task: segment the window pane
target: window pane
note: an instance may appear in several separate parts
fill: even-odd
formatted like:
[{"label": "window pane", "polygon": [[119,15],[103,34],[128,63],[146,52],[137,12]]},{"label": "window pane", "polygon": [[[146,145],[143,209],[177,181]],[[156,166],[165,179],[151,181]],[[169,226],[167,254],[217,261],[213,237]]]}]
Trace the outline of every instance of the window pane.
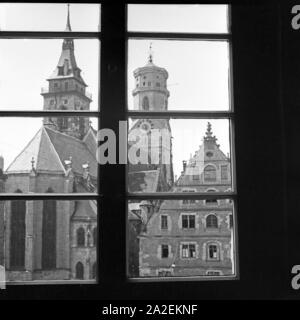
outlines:
[{"label": "window pane", "polygon": [[67,22],[68,9],[67,4],[62,4],[44,3],[40,4],[36,3],[4,3],[0,5],[0,30],[5,31],[96,31],[100,30],[100,4],[71,4],[69,8],[69,14],[70,28],[68,28],[68,20]]},{"label": "window pane", "polygon": [[[32,201],[14,200],[3,202],[0,206],[0,222],[5,220],[6,228],[0,228],[1,235],[0,240],[5,242],[5,246],[0,245],[0,265],[5,266],[6,281],[15,281],[88,280],[96,279],[97,243],[93,236],[93,231],[97,226],[97,201],[89,200],[63,201],[55,200],[46,200]],[[78,245],[79,230],[82,230],[81,237],[82,244]]]},{"label": "window pane", "polygon": [[[206,120],[200,119],[129,119],[128,150],[128,192],[209,192],[212,190],[218,192],[230,191],[232,187],[230,147],[229,120],[221,119]],[[222,173],[222,165],[227,166],[227,180]],[[189,206],[193,201],[186,201]]]},{"label": "window pane", "polygon": [[62,107],[65,110],[98,110],[99,66],[99,40],[95,40],[49,39],[45,40],[21,39],[2,39],[0,42],[0,67],[1,71],[0,78],[0,110],[58,110]]},{"label": "window pane", "polygon": [[[187,207],[182,204],[182,200],[142,200],[128,201],[128,273],[129,277],[170,277],[207,276],[210,271],[218,272],[224,276],[232,276],[236,274],[235,267],[236,260],[235,253],[235,231],[232,222],[234,218],[234,209],[233,202],[229,199],[217,199],[216,205],[207,207],[205,200],[196,200],[191,213],[191,207]],[[167,230],[162,230],[160,226],[162,214],[169,217],[170,225]],[[217,228],[211,228],[207,223],[213,213],[218,222]],[[193,216],[194,228],[185,228],[183,224],[191,216]],[[164,250],[169,250],[166,258]]]},{"label": "window pane", "polygon": [[227,5],[144,5],[132,5],[128,5],[128,31],[161,32],[175,32],[198,33],[228,33],[227,12]]},{"label": "window pane", "polygon": [[85,117],[58,117],[32,118],[2,118],[0,120],[0,164],[1,174],[4,170],[5,177],[4,184],[4,192],[9,193],[19,192],[26,193],[45,193],[50,189],[55,193],[79,193],[97,192],[97,163],[96,154],[97,144],[96,139],[97,123],[97,119]]},{"label": "window pane", "polygon": [[229,93],[229,46],[227,41],[205,41],[149,40],[134,40],[132,39],[128,41],[128,108],[131,110],[157,111],[176,110],[208,110],[210,111],[229,110],[230,106]]}]

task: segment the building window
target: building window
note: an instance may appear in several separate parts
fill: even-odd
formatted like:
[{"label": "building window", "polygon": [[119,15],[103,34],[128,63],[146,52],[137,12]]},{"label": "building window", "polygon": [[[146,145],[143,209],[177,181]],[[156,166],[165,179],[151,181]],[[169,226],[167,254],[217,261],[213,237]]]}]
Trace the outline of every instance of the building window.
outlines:
[{"label": "building window", "polygon": [[148,111],[149,109],[149,99],[146,95],[143,99],[142,103],[142,107],[144,111]]},{"label": "building window", "polygon": [[82,247],[85,246],[85,231],[83,227],[79,227],[81,228],[77,229],[77,233],[76,231],[77,237],[77,245],[78,247]]},{"label": "building window", "polygon": [[182,258],[196,258],[196,248],[195,244],[182,244],[182,249],[181,254]]},{"label": "building window", "polygon": [[96,279],[97,273],[97,264],[98,263],[94,262],[92,268],[92,279]]},{"label": "building window", "polygon": [[220,271],[214,270],[210,270],[206,272],[206,275],[211,276],[218,276],[222,275],[222,272]]},{"label": "building window", "polygon": [[[25,221],[26,213],[26,202],[23,200],[12,200],[11,203],[11,225],[10,230],[11,228],[10,241],[10,269],[21,269],[25,268],[25,249],[26,227]],[[20,190],[16,190],[17,193],[22,193]]]},{"label": "building window", "polygon": [[65,82],[65,90],[67,91],[69,86],[68,82]]},{"label": "building window", "polygon": [[[52,269],[56,268],[56,220],[57,222],[56,215],[56,200],[43,200],[42,236],[42,269]],[[50,187],[46,192],[49,193],[53,193],[53,191]]]},{"label": "building window", "polygon": [[207,165],[204,169],[204,180],[207,182],[215,182],[216,180],[216,169],[215,167],[211,165]]},{"label": "building window", "polygon": [[228,166],[226,165],[221,165],[221,179],[223,180],[227,180],[228,178]]},{"label": "building window", "polygon": [[84,278],[84,267],[82,263],[80,262],[79,261],[76,265],[75,270],[76,268],[75,273],[76,271],[75,277],[76,279],[83,280]]},{"label": "building window", "polygon": [[218,219],[216,215],[212,214],[211,214],[206,217],[206,227],[209,228],[218,228]]},{"label": "building window", "polygon": [[[182,203],[185,204],[191,204],[195,203],[195,200],[193,199],[186,199],[182,200]],[[191,193],[196,191],[193,189],[183,189],[182,192],[187,193]]]},{"label": "building window", "polygon": [[158,82],[156,82],[156,87],[160,87],[160,83]]},{"label": "building window", "polygon": [[216,244],[209,244],[208,247],[208,260],[219,260],[219,246]]},{"label": "building window", "polygon": [[165,244],[161,245],[161,258],[168,258],[169,256],[169,246],[167,245],[163,245]]},{"label": "building window", "polygon": [[96,226],[93,230],[93,243],[95,247],[97,244],[97,228]]},{"label": "building window", "polygon": [[200,178],[199,174],[193,174],[193,180],[196,181],[200,180]]},{"label": "building window", "polygon": [[167,230],[168,228],[168,216],[166,215],[161,215],[161,229],[163,230]]},{"label": "building window", "polygon": [[151,86],[151,82],[148,82],[148,86],[150,87]]},{"label": "building window", "polygon": [[183,214],[182,217],[182,228],[185,229],[194,229],[195,227],[195,215],[189,215]]}]

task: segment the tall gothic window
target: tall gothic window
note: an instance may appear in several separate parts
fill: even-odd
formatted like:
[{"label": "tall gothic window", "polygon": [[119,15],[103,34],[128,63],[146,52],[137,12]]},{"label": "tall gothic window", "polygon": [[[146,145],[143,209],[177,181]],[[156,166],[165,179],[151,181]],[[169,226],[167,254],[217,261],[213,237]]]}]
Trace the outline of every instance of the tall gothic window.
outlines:
[{"label": "tall gothic window", "polygon": [[[42,231],[42,269],[52,269],[56,268],[56,214],[57,216],[56,207],[56,200],[44,200],[43,205]],[[53,193],[53,191],[50,187],[47,191],[47,193]]]},{"label": "tall gothic window", "polygon": [[[11,202],[11,223],[10,246],[10,269],[21,269],[25,267],[25,242],[26,224],[25,220],[26,216],[26,202],[23,200],[15,200]],[[16,192],[19,193],[23,193],[18,189]]]},{"label": "tall gothic window", "polygon": [[77,246],[81,247],[84,246],[85,246],[85,231],[83,227],[79,227],[81,228],[77,229]]},{"label": "tall gothic window", "polygon": [[82,263],[80,262],[79,261],[76,265],[76,268],[75,272],[76,270],[75,278],[81,280],[85,279],[84,278],[84,267]]},{"label": "tall gothic window", "polygon": [[146,95],[143,99],[142,103],[142,107],[144,111],[148,111],[149,109],[149,99]]}]

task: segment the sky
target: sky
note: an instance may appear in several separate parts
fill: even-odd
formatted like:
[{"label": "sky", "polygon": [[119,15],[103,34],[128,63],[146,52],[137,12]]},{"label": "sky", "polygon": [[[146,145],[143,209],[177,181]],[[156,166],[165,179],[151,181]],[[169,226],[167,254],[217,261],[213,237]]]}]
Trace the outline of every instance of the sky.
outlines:
[{"label": "sky", "polygon": [[[200,41],[136,40],[130,39],[128,49],[128,85],[127,92],[130,109],[132,101],[132,90],[134,85],[133,70],[146,65],[149,47],[151,41],[154,54],[154,63],[166,69],[169,73],[168,88],[170,92],[169,104],[169,110],[228,110],[229,105],[228,92],[229,63],[227,42]],[[50,40],[0,39],[0,109],[5,110],[43,110],[43,100],[40,94],[41,88],[47,86],[46,80],[56,67],[61,51],[62,39]],[[33,8],[33,4],[15,5],[0,4],[0,30],[51,30],[55,31],[64,30],[66,23],[66,14],[67,10],[65,5],[37,5]],[[7,118],[0,120],[0,153],[5,157],[5,169],[33,137],[42,125],[42,118]],[[177,176],[182,169],[182,160],[186,160],[198,149],[206,130],[207,120],[170,120],[173,138],[174,171]],[[78,66],[82,69],[82,75],[88,86],[87,90],[93,94],[93,100],[90,110],[97,110],[98,104],[98,97],[99,43],[97,39],[92,40],[75,40],[75,54]],[[178,5],[172,7],[173,13],[168,15],[164,7],[160,7],[159,16],[148,7],[145,12],[145,6],[136,6],[133,11],[129,8],[129,24],[132,29],[140,28],[141,21],[145,21],[144,28],[151,22],[147,17],[152,12],[157,19],[151,19],[152,23],[163,17],[164,25],[160,26],[161,31],[168,27],[171,31],[182,31],[177,29],[182,26],[173,22]],[[99,13],[97,5],[79,5],[71,4],[70,9],[72,31],[96,31],[99,25],[98,21]],[[226,20],[220,16],[226,14],[226,7],[216,10],[206,11],[203,16],[206,26],[215,17],[218,25],[203,31],[201,24],[196,26],[191,21],[185,25],[187,31],[196,30],[209,32],[226,31]],[[229,150],[229,128],[227,120],[211,120],[213,132],[217,137],[222,149],[226,155]],[[192,14],[199,10],[199,6],[192,6],[193,8],[181,11],[183,15]],[[140,10],[138,15],[135,10]]]}]

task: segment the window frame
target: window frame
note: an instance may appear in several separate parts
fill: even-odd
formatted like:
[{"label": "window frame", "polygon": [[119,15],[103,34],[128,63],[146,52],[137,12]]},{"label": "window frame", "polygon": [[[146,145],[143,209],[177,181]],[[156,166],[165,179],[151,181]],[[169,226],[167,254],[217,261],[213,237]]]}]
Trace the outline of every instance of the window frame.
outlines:
[{"label": "window frame", "polygon": [[[170,192],[148,193],[139,193],[129,192],[127,189],[128,166],[125,170],[126,190],[126,202],[132,200],[182,200],[182,203],[186,202],[193,203],[196,201],[216,200],[229,199],[233,200],[232,210],[233,218],[233,231],[232,235],[235,246],[233,262],[235,272],[233,275],[219,276],[218,280],[239,280],[238,232],[237,221],[237,193],[236,174],[235,151],[235,138],[234,129],[235,113],[233,97],[234,96],[233,75],[232,47],[233,40],[231,30],[231,4],[228,4],[227,10],[228,20],[228,33],[200,33],[156,32],[149,32],[127,31],[127,21],[126,19],[125,32],[126,49],[128,49],[128,39],[136,40],[141,39],[180,40],[192,40],[199,41],[203,40],[220,41],[228,41],[229,67],[229,87],[228,91],[229,95],[229,109],[225,111],[188,111],[183,110],[177,111],[138,111],[129,109],[128,99],[132,98],[127,96],[127,86],[128,72],[127,68],[128,56],[128,50],[126,50],[126,54],[125,97],[125,113],[126,119],[151,119],[155,118],[164,119],[227,119],[229,123],[230,160],[231,180],[231,191],[226,193],[224,192],[214,192],[214,194],[208,194],[204,192]],[[126,276],[129,282],[159,282],[165,280],[160,278],[134,277],[129,277],[129,264],[126,262]],[[201,276],[186,276],[182,277],[173,277],[167,281],[206,281],[205,277]],[[127,245],[126,255],[127,259],[129,255],[129,249]],[[128,244],[128,227],[126,224],[127,240]],[[216,181],[218,178],[218,171],[216,167]],[[208,184],[214,183],[215,181],[209,181]],[[127,13],[127,5],[125,9]],[[203,181],[204,179],[204,171],[203,173]]]}]

